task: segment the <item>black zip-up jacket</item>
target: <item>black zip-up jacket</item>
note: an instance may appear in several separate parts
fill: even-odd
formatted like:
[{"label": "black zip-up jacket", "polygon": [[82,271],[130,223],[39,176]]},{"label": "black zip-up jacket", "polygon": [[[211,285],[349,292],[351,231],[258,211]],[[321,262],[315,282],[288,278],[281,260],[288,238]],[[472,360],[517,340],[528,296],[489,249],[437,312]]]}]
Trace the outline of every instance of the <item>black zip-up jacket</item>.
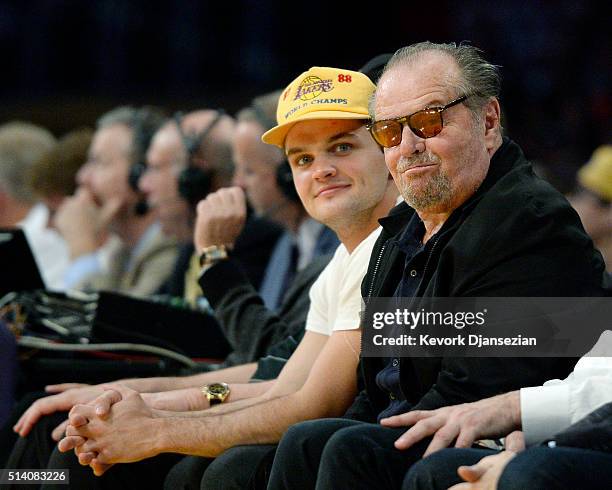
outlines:
[{"label": "black zip-up jacket", "polygon": [[[517,145],[507,138],[493,156],[487,176],[475,194],[452,214],[438,233],[415,297],[553,297],[602,296],[601,284],[604,267],[603,259],[584,230],[576,213],[563,196],[534,174],[531,166]],[[527,386],[541,385],[547,379],[564,378],[575,364],[575,358],[402,358],[400,362],[400,382],[403,394],[414,409],[433,409],[444,406],[473,401]],[[374,248],[367,273],[362,284],[363,298],[392,296],[402,276],[405,256],[392,241],[400,235],[415,211],[403,202],[394,208],[387,217],[380,220],[383,230]],[[362,391],[346,416],[371,421],[389,404],[389,396],[377,387],[375,378],[386,362],[380,358],[361,358],[359,375]]]}]

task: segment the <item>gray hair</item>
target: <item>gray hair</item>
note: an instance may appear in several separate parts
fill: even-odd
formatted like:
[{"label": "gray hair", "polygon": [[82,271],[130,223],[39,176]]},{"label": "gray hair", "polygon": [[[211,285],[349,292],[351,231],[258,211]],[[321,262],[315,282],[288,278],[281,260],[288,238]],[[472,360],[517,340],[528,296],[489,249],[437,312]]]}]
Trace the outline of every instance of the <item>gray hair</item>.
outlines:
[{"label": "gray hair", "polygon": [[236,116],[237,122],[249,122],[253,121],[259,123],[266,132],[277,125],[276,116],[278,101],[282,93],[282,90],[278,90],[254,98],[251,102],[251,105],[239,111]]},{"label": "gray hair", "polygon": [[138,111],[136,108],[129,106],[123,106],[110,110],[99,117],[96,123],[96,129],[104,129],[119,124],[124,125],[131,129],[134,126]]},{"label": "gray hair", "polygon": [[53,148],[56,142],[55,138],[48,130],[30,123],[15,121],[0,126],[0,184],[4,190],[14,198],[25,203],[33,203],[35,198],[28,183],[30,168],[49,151]]},{"label": "gray hair", "polygon": [[123,125],[132,131],[132,140],[130,145],[129,154],[130,159],[133,163],[145,161],[145,155],[154,134],[165,122],[167,118],[164,112],[157,107],[147,106],[136,108],[129,106],[120,106],[106,113],[99,117],[96,123],[96,129],[98,130],[117,125]]},{"label": "gray hair", "polygon": [[[434,43],[426,41],[398,49],[384,68],[381,78],[389,71],[398,65],[409,65],[419,60],[423,53],[430,52],[436,52],[446,54],[456,62],[460,72],[460,78],[454,81],[457,89],[457,97],[467,94],[471,97],[465,101],[465,104],[478,119],[480,115],[479,110],[492,98],[499,98],[501,86],[501,77],[499,71],[499,66],[490,63],[484,59],[482,50],[466,43]],[[371,98],[370,111],[373,117],[375,94]]]}]

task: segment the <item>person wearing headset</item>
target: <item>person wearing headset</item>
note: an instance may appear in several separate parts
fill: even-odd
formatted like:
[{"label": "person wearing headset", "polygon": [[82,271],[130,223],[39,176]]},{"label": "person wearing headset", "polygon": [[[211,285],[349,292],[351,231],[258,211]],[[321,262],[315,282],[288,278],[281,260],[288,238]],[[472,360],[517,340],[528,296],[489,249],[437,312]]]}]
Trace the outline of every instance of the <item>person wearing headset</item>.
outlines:
[{"label": "person wearing headset", "polygon": [[[65,287],[92,290],[107,289],[146,297],[155,292],[170,274],[177,254],[176,242],[164,235],[154,213],[150,213],[143,204],[142,194],[131,187],[129,177],[131,167],[142,161],[152,135],[163,120],[163,115],[151,108],[119,107],[105,114],[98,120],[87,162],[77,174],[78,187],[75,195],[65,200],[55,216],[55,224],[68,243],[72,262],[65,274]],[[119,239],[105,244],[109,234]]]},{"label": "person wearing headset", "polygon": [[[222,110],[202,109],[183,114],[178,112],[154,134],[147,156],[147,165],[138,182],[149,206],[154,209],[165,233],[174,237],[182,244],[173,274],[157,293],[183,297],[192,304],[196,304],[202,293],[197,284],[199,269],[198,255],[194,253],[193,235],[196,213],[196,205],[210,193],[230,185],[233,171],[232,146],[235,125],[233,119]],[[252,217],[236,241],[233,253],[239,260],[249,282],[257,288],[260,284],[273,247],[282,231],[281,227],[265,219]]]}]

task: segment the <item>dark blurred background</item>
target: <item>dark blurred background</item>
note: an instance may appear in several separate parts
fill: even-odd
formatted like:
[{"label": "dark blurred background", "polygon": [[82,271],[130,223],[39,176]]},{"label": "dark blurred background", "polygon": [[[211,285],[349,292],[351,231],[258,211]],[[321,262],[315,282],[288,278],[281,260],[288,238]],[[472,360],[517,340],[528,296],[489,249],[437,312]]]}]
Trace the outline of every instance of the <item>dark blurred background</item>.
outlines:
[{"label": "dark blurred background", "polygon": [[16,118],[42,123],[58,134],[82,124],[92,125],[99,114],[119,104],[157,104],[171,110],[222,106],[231,113],[247,103],[252,96],[283,86],[311,65],[329,65],[357,69],[373,56],[418,41],[469,41],[484,50],[491,61],[502,66],[505,125],[510,135],[522,145],[530,159],[540,163],[564,182],[598,145],[612,141],[612,37],[607,2],[581,0],[539,1],[372,1],[367,11],[358,2],[336,4],[312,1],[248,0],[221,1],[165,0],[0,0],[0,122]]}]

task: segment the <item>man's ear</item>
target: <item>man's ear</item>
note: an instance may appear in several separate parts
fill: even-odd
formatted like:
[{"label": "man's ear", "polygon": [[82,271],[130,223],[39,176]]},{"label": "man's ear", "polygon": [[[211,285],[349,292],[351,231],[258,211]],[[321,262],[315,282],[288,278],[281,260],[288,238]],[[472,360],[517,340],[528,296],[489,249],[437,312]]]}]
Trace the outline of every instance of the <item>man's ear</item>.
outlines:
[{"label": "man's ear", "polygon": [[501,110],[499,102],[496,98],[492,98],[486,103],[484,110],[485,143],[488,150],[496,148],[500,141],[501,137]]}]

